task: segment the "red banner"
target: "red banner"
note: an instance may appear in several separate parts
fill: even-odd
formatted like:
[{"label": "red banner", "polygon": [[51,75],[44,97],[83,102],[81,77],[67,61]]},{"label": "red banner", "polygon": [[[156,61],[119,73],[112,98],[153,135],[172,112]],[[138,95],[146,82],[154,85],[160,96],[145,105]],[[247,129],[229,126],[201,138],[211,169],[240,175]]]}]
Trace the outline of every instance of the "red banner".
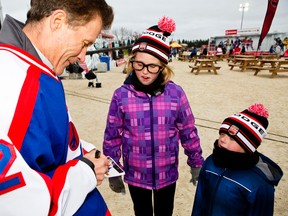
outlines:
[{"label": "red banner", "polygon": [[233,35],[237,35],[237,29],[232,29],[234,30],[226,30],[225,32],[225,36]]},{"label": "red banner", "polygon": [[265,17],[263,24],[262,29],[259,40],[258,45],[258,47],[257,49],[258,51],[261,45],[263,40],[269,31],[271,25],[277,8],[279,0],[268,0],[268,5]]}]

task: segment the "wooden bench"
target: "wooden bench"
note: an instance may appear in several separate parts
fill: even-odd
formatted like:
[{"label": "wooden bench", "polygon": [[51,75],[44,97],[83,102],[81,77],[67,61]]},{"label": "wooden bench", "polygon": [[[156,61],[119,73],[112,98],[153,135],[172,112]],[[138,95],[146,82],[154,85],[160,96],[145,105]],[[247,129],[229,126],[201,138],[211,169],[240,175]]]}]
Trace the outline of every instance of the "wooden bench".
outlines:
[{"label": "wooden bench", "polygon": [[239,67],[240,68],[242,72],[246,70],[247,69],[249,68],[247,67],[255,66],[258,62],[258,60],[253,57],[247,58],[242,57],[240,58],[235,58],[233,59],[233,63],[228,63],[228,66],[230,66],[230,70],[231,70],[235,67]]},{"label": "wooden bench", "polygon": [[[197,69],[204,70],[208,70],[209,72],[214,69],[212,68],[214,67],[209,66],[201,67],[201,69],[199,65],[196,66],[194,65],[195,66],[189,65],[189,68],[191,68],[191,71],[193,74],[194,70],[199,70]],[[218,70],[222,67],[219,66],[215,66],[215,69]]]},{"label": "wooden bench", "polygon": [[197,66],[195,66],[189,65],[189,69],[190,67],[191,69],[192,74],[194,70],[199,68],[198,64]]},{"label": "wooden bench", "polygon": [[279,60],[279,61],[276,66],[275,69],[271,69],[268,71],[272,73],[271,78],[272,78],[276,75],[278,74],[276,73],[284,72],[288,72],[288,60]]},{"label": "wooden bench", "polygon": [[186,51],[182,52],[184,53],[179,54],[178,60],[183,61],[188,61],[189,60],[190,52]]},{"label": "wooden bench", "polygon": [[228,63],[228,65],[230,68],[231,71],[235,66],[237,67],[241,67],[241,64],[237,63]]},{"label": "wooden bench", "polygon": [[250,66],[249,69],[255,70],[254,75],[255,77],[258,73],[259,72],[263,70],[269,70],[274,69],[272,67],[268,67],[256,66]]},{"label": "wooden bench", "polygon": [[260,65],[250,66],[249,69],[255,70],[254,76],[255,75],[259,74],[257,73],[263,70],[267,70],[271,73],[272,73],[270,78],[272,78],[280,72],[288,72],[288,60],[271,60],[272,63],[274,63],[270,65],[272,66],[263,66],[265,65],[260,63]]},{"label": "wooden bench", "polygon": [[179,56],[178,59],[180,61],[185,61],[187,59],[185,57]]},{"label": "wooden bench", "polygon": [[188,62],[194,62],[197,58],[197,56],[192,56],[194,57],[189,58],[191,57],[188,58]]},{"label": "wooden bench", "polygon": [[261,59],[279,59],[279,58],[278,54],[268,54],[270,55],[266,55],[256,56],[256,58]]},{"label": "wooden bench", "polygon": [[229,55],[226,59],[228,63],[231,61],[233,62],[234,57],[230,56]]},{"label": "wooden bench", "polygon": [[268,71],[272,73],[271,78],[272,78],[276,75],[278,74],[276,73],[283,72],[288,72],[288,68],[286,69],[276,69],[270,70]]}]

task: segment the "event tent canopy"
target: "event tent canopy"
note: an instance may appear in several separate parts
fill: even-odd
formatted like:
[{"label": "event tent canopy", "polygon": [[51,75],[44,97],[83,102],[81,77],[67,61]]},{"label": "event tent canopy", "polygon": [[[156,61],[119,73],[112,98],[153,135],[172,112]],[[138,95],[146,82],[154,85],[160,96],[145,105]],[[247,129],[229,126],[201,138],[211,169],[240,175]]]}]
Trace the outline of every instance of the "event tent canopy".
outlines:
[{"label": "event tent canopy", "polygon": [[170,45],[171,48],[180,48],[183,46],[181,45],[180,44],[176,42],[172,42]]}]

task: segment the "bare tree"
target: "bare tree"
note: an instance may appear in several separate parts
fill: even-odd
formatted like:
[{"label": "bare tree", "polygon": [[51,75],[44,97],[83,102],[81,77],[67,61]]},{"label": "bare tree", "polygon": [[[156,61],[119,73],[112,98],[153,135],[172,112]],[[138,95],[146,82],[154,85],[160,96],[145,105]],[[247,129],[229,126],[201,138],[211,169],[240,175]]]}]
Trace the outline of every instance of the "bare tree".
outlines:
[{"label": "bare tree", "polygon": [[137,32],[133,32],[133,31],[128,29],[124,27],[122,27],[118,29],[112,29],[112,33],[115,37],[115,41],[119,41],[122,45],[127,45],[128,39],[131,43],[131,41],[135,41],[139,36],[140,34]]},{"label": "bare tree", "polygon": [[112,29],[112,31],[111,31],[113,35],[114,35],[116,40],[119,41],[119,33],[118,29]]}]

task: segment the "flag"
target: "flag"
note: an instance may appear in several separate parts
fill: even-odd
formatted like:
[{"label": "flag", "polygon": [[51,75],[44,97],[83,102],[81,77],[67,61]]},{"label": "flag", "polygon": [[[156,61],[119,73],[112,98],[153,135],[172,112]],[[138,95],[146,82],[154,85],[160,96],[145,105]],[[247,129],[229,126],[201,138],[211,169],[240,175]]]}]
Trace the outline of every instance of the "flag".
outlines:
[{"label": "flag", "polygon": [[258,45],[258,47],[257,49],[258,51],[261,45],[263,40],[269,31],[271,25],[277,8],[279,0],[268,0],[268,5],[265,17],[263,24],[262,29],[259,40]]}]

